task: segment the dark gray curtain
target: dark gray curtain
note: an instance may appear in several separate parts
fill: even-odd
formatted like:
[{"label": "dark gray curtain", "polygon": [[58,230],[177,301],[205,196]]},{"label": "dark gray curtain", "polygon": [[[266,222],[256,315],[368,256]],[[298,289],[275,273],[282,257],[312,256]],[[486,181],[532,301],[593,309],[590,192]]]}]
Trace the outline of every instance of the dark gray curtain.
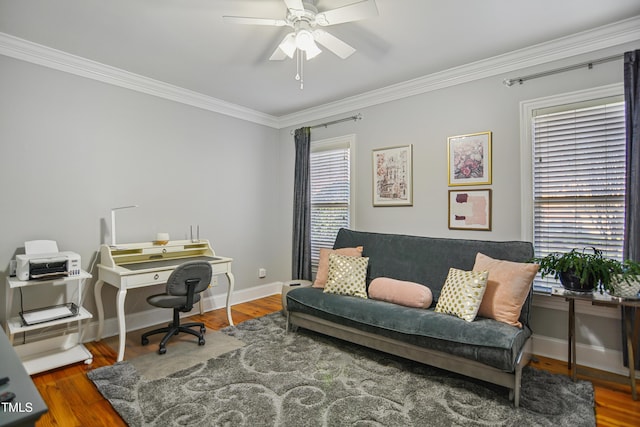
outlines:
[{"label": "dark gray curtain", "polygon": [[[624,76],[626,131],[626,148],[627,156],[626,169],[627,173],[626,180],[626,208],[624,249],[623,258],[640,261],[640,75],[639,68],[640,50],[624,53]],[[625,316],[630,316],[632,327],[634,331],[634,352],[636,369],[640,369],[640,355],[638,349],[640,321],[640,316],[635,308],[623,308],[623,343],[624,364],[628,367],[628,359],[627,352]]]},{"label": "dark gray curtain", "polygon": [[310,196],[310,127],[304,127],[296,129],[294,138],[295,142],[295,163],[294,182],[293,225],[292,264],[292,279],[311,280],[311,241]]}]

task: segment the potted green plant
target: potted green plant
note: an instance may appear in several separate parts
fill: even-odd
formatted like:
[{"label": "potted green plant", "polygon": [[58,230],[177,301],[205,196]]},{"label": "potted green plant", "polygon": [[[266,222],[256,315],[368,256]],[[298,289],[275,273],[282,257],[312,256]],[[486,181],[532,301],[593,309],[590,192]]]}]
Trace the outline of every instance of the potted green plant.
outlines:
[{"label": "potted green plant", "polygon": [[632,298],[636,299],[640,298],[640,263],[629,260],[625,260],[620,265],[621,270],[612,277],[610,284],[610,291],[613,295],[625,298]]},{"label": "potted green plant", "polygon": [[615,294],[617,288],[632,285],[640,279],[640,263],[629,260],[623,262],[613,259],[604,257],[602,251],[595,248],[585,248],[581,250],[575,248],[566,253],[554,252],[542,257],[531,258],[530,262],[539,264],[539,271],[542,277],[551,276],[559,280],[565,289],[580,292],[591,292],[595,290],[606,291]]}]

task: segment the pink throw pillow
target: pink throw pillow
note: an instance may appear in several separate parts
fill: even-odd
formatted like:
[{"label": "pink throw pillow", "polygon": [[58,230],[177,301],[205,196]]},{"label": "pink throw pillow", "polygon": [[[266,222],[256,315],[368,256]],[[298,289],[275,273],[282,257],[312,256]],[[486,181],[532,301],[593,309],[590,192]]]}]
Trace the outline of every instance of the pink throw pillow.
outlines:
[{"label": "pink throw pillow", "polygon": [[405,306],[419,308],[427,308],[431,305],[433,298],[431,290],[427,287],[417,283],[382,277],[374,279],[371,283],[368,290],[369,298],[385,301]]},{"label": "pink throw pillow", "polygon": [[478,252],[473,271],[488,271],[489,273],[486,290],[477,314],[482,317],[491,318],[518,327],[523,327],[519,319],[522,307],[529,293],[532,282],[538,271],[539,265],[531,263],[520,263],[503,260],[497,260]]},{"label": "pink throw pillow", "polygon": [[312,287],[319,288],[324,288],[328,279],[329,261],[329,253],[336,253],[340,255],[360,257],[362,256],[363,248],[362,246],[352,248],[328,249],[322,248],[320,249],[319,264],[315,280]]}]

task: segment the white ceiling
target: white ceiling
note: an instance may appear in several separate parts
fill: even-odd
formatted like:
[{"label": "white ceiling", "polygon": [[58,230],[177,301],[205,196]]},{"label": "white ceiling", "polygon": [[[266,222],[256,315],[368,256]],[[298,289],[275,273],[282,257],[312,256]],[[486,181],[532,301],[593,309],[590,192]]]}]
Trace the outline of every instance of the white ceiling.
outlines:
[{"label": "white ceiling", "polygon": [[[0,32],[199,93],[276,117],[283,116],[405,81],[439,72],[640,15],[640,0],[376,0],[379,14],[376,18],[324,28],[358,50],[345,61],[326,51],[304,65],[305,86],[303,91],[294,79],[296,68],[295,60],[269,61],[269,57],[287,32],[287,28],[226,24],[222,19],[223,14],[284,19],[286,8],[281,0],[0,0]],[[357,0],[317,0],[317,7],[321,11],[352,3]]]}]

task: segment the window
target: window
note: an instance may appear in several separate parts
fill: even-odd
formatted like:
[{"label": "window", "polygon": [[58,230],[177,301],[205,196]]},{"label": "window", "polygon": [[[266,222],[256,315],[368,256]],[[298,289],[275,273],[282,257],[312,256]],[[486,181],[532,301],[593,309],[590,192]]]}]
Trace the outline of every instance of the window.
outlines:
[{"label": "window", "polygon": [[338,231],[341,227],[348,228],[352,226],[352,171],[351,162],[353,157],[354,135],[315,142],[311,144],[310,166],[311,194],[311,237],[312,269],[315,274],[318,265],[320,248],[332,248]]},{"label": "window", "polygon": [[[553,252],[564,252],[575,248],[587,250],[592,247],[602,250],[605,256],[622,260],[625,207],[625,130],[624,103],[621,96],[576,102],[555,106],[532,108],[530,117],[532,177],[532,239],[537,257]],[[539,279],[533,284],[536,290],[545,291],[556,282],[551,278]]]}]

